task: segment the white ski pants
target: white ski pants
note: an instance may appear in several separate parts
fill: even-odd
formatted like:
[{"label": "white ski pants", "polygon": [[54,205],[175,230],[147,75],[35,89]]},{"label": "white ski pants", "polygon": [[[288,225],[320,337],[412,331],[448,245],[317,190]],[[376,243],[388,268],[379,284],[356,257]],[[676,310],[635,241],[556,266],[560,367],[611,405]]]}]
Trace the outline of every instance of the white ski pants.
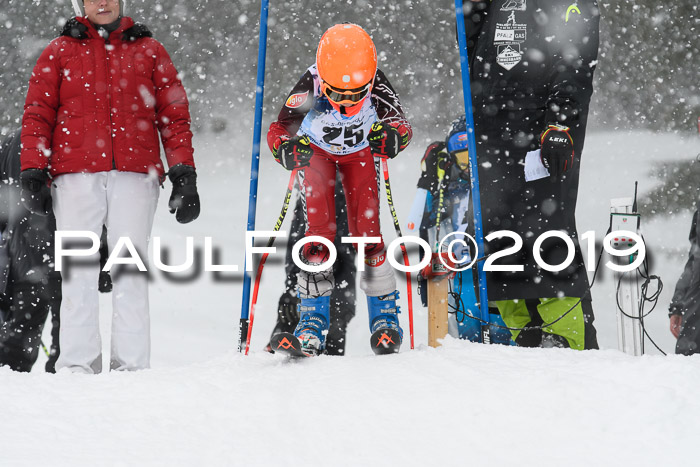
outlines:
[{"label": "white ski pants", "polygon": [[[146,264],[149,240],[159,193],[157,176],[130,172],[110,172],[65,174],[57,177],[52,184],[53,206],[59,231],[91,231],[100,238],[104,224],[107,229],[107,242],[110,254],[120,237],[128,237]],[[56,364],[56,370],[67,368],[74,372],[100,373],[102,369],[102,346],[99,325],[98,281],[100,269],[98,253],[76,265],[64,259],[60,319],[60,354]],[[141,272],[133,265],[123,266],[117,265],[111,272],[113,282],[112,301],[113,306],[110,366],[111,370],[135,370],[148,368],[150,364],[150,329],[147,272]],[[120,256],[129,255],[122,250]]]}]

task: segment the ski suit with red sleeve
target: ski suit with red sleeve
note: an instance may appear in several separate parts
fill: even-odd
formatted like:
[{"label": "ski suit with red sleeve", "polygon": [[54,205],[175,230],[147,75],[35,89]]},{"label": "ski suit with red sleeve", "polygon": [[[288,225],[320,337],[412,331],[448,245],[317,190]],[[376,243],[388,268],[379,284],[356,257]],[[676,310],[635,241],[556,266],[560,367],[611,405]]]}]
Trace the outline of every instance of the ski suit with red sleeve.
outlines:
[{"label": "ski suit with red sleeve", "polygon": [[[305,73],[291,91],[276,121],[271,124],[267,137],[269,147],[274,152],[284,139],[296,135],[306,135],[310,140],[314,153],[309,166],[300,172],[306,200],[307,231],[306,236],[321,236],[332,242],[336,234],[336,218],[334,198],[334,186],[338,170],[346,196],[349,232],[351,236],[364,236],[381,237],[379,217],[378,185],[374,159],[367,140],[372,124],[379,121],[395,127],[401,136],[401,150],[406,148],[412,136],[411,126],[407,120],[397,94],[382,71],[377,70],[371,94],[362,104],[362,108],[356,115],[348,117],[333,109],[328,100],[321,92],[321,82],[314,64]],[[384,261],[384,243],[382,239],[379,243],[367,244],[365,251],[366,262],[371,265],[373,261]],[[307,244],[303,250],[308,260],[314,246]]]}]

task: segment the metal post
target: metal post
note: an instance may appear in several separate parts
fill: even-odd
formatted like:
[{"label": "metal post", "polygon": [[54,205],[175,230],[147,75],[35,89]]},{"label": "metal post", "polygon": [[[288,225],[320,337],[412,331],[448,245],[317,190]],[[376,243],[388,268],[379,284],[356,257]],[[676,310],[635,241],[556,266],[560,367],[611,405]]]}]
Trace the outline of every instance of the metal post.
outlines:
[{"label": "metal post", "polygon": [[[618,349],[626,354],[638,356],[643,355],[643,332],[639,317],[639,293],[634,272],[630,273],[624,273],[613,271],[614,283],[619,285],[619,290],[616,285],[616,298],[615,296],[618,337]],[[639,218],[639,214],[635,213],[633,207],[634,202],[632,198],[611,199],[611,232],[623,230],[637,232]],[[612,238],[612,248],[628,248],[623,238]],[[630,264],[631,259],[627,257],[615,257],[616,264]]]}]

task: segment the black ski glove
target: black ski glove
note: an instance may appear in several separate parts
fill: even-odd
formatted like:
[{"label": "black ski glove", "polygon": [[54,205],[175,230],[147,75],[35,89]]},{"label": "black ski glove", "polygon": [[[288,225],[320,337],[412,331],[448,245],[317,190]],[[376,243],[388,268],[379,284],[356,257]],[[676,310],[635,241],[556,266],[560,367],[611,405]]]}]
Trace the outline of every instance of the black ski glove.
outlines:
[{"label": "black ski glove", "polygon": [[442,142],[434,142],[428,146],[421,162],[421,176],[417,184],[418,188],[423,188],[434,194],[438,192],[440,183],[440,170],[444,172],[446,163],[449,155],[445,152],[445,144]]},{"label": "black ski glove", "polygon": [[101,293],[108,293],[112,292],[113,285],[110,273],[107,271],[103,271],[101,270],[99,274],[98,283],[98,291]]},{"label": "black ski glove", "polygon": [[100,271],[98,281],[98,289],[100,293],[108,293],[112,291],[113,287],[111,276],[109,272],[103,270],[104,267],[109,257],[109,251],[107,241],[107,231],[105,226],[103,226],[102,235],[101,235],[99,252],[100,256]]},{"label": "black ski glove", "polygon": [[306,136],[295,136],[295,137],[282,141],[274,152],[273,149],[273,155],[277,161],[287,170],[292,170],[310,165],[310,161],[314,153],[310,145],[310,139]]},{"label": "black ski glove", "polygon": [[52,206],[52,202],[50,188],[47,183],[48,179],[48,175],[45,170],[33,168],[23,170],[20,174],[21,194],[21,200],[25,208],[35,214],[46,216],[51,212]]},{"label": "black ski glove", "polygon": [[547,129],[543,132],[540,140],[541,146],[540,156],[542,163],[548,170],[552,177],[559,177],[565,172],[573,167],[574,157],[574,151],[573,140],[569,133],[569,128],[561,125],[549,125]]},{"label": "black ski glove", "polygon": [[397,129],[388,124],[378,121],[373,124],[367,139],[372,152],[376,155],[393,159],[397,155],[401,148],[401,136]]},{"label": "black ski glove", "polygon": [[196,186],[196,181],[197,175],[194,167],[182,164],[178,164],[170,168],[168,175],[173,185],[173,189],[169,202],[170,213],[176,213],[176,220],[180,223],[188,223],[196,219],[200,213],[200,201]]}]

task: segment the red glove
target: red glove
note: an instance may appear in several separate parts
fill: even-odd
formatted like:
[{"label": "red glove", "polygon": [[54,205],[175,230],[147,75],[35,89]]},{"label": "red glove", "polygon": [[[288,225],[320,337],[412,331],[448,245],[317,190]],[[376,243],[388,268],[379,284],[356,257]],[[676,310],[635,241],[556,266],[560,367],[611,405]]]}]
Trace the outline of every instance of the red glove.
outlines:
[{"label": "red glove", "polygon": [[[433,253],[432,256],[431,263],[421,270],[420,275],[426,279],[434,278],[438,280],[447,277],[452,277],[456,272],[449,269],[444,265],[454,268],[456,266],[455,262],[451,260],[447,252],[442,252],[440,253]],[[443,261],[439,261],[441,257]]]},{"label": "red glove", "polygon": [[280,138],[280,142],[273,147],[273,156],[282,166],[288,170],[292,170],[310,165],[310,160],[314,153],[310,145],[310,139],[306,136],[296,136],[289,139],[284,139]]},{"label": "red glove", "polygon": [[370,132],[367,138],[372,152],[376,155],[386,157],[392,159],[397,155],[401,148],[401,136],[396,128],[379,121],[373,124]]}]

